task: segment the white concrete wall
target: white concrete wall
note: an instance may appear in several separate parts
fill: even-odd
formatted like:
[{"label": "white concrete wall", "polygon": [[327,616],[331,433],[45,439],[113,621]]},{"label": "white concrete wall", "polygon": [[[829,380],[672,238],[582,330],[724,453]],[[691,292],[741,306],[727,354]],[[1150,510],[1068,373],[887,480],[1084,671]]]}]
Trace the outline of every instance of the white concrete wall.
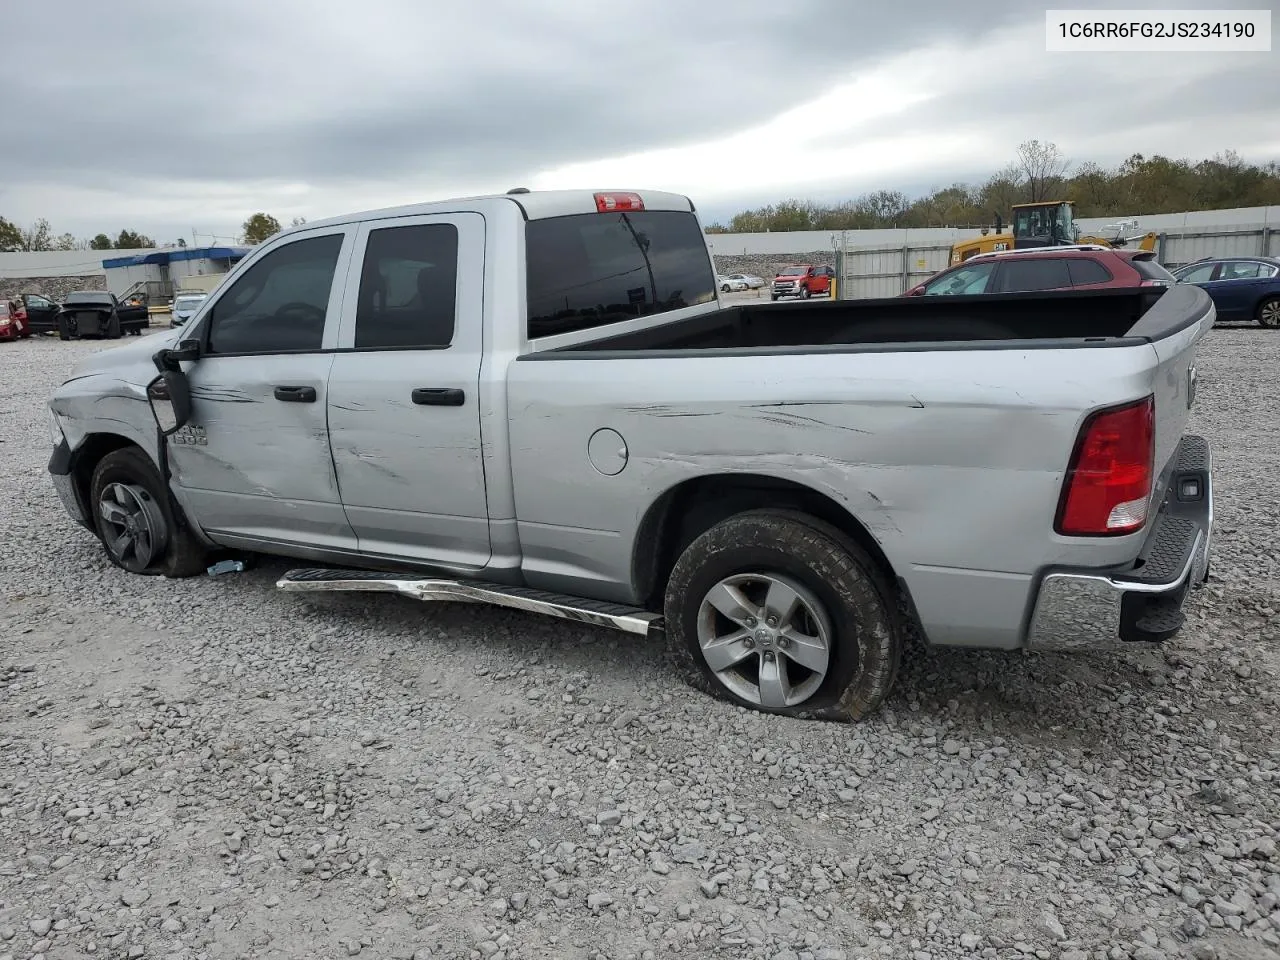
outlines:
[{"label": "white concrete wall", "polygon": [[176,287],[182,278],[190,276],[200,276],[214,274],[226,274],[227,270],[227,262],[220,260],[198,259],[194,260],[182,260],[169,263],[169,270],[170,278]]},{"label": "white concrete wall", "polygon": [[[1124,220],[1134,219],[1138,221],[1137,231],[1144,232],[1180,228],[1229,231],[1255,229],[1267,226],[1280,231],[1280,206],[1271,206],[1151,215],[1136,213],[1099,218],[1086,218],[1077,221],[1083,232],[1095,231]],[[708,240],[713,253],[719,256],[797,254],[835,249],[841,243],[842,231],[794,231],[789,232],[710,234]],[[896,245],[913,247],[952,243],[979,235],[978,230],[947,228],[913,228],[890,230],[851,230],[842,232],[848,249],[884,248]]]},{"label": "white concrete wall", "polygon": [[121,250],[54,251],[34,252],[0,253],[0,277],[17,277],[26,278],[70,276],[100,274],[104,272],[103,260],[151,253],[155,251],[142,249],[136,250]]},{"label": "white concrete wall", "polygon": [[106,278],[107,289],[118,296],[127,291],[133,284],[144,281],[160,282],[165,278],[161,266],[157,264],[146,264],[112,268],[104,270]]}]

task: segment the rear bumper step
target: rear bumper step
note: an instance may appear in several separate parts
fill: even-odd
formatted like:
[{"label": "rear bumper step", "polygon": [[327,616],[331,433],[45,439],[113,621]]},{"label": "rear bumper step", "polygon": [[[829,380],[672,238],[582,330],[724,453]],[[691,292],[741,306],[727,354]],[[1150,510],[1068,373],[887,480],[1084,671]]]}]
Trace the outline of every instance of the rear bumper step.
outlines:
[{"label": "rear bumper step", "polygon": [[279,589],[289,592],[329,592],[346,591],[399,593],[419,600],[479,603],[526,611],[645,636],[661,629],[661,615],[633,607],[551,593],[525,587],[500,585],[480,581],[391,574],[377,571],[314,568],[289,570],[276,584]]},{"label": "rear bumper step", "polygon": [[1160,642],[1174,635],[1186,621],[1181,609],[1189,593],[1208,580],[1213,529],[1212,466],[1209,445],[1202,437],[1187,435],[1179,445],[1167,491],[1134,567],[1127,570],[1057,570],[1046,573],[1041,582],[1027,635],[1027,648],[1043,650],[1100,649],[1137,641]]}]

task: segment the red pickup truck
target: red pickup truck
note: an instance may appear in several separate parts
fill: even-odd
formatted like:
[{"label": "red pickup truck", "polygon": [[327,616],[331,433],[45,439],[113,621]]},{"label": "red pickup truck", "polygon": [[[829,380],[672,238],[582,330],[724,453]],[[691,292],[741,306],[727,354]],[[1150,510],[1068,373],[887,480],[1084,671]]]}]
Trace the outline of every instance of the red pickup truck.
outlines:
[{"label": "red pickup truck", "polygon": [[832,267],[802,264],[789,266],[777,273],[772,284],[771,299],[775,301],[782,297],[797,296],[803,299],[807,299],[816,294],[829,294],[835,271]]}]

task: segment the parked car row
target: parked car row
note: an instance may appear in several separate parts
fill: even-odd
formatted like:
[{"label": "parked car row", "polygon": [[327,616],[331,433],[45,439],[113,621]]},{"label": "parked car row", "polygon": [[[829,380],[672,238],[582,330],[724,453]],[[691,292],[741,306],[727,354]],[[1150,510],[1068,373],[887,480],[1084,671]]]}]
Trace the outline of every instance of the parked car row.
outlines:
[{"label": "parked car row", "polygon": [[1180,283],[1201,286],[1213,301],[1219,321],[1255,321],[1264,328],[1280,328],[1280,259],[1265,257],[1208,257],[1169,271],[1156,261],[1154,252],[1106,248],[1095,244],[980,254],[943,270],[904,293],[904,297],[998,294],[1075,289],[1099,289],[1166,286]]},{"label": "parked car row", "polygon": [[18,298],[0,302],[0,340],[27,337],[34,333],[57,334],[60,339],[93,338],[117,339],[125,335],[139,335],[149,324],[149,308],[146,296],[139,294],[122,301],[109,291],[87,290],[68,293],[61,303],[39,294],[25,294]]}]

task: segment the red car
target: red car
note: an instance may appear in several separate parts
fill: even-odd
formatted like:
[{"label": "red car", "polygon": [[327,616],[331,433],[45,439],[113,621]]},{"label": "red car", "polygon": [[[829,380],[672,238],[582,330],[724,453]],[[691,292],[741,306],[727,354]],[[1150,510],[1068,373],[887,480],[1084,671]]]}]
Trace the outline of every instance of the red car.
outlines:
[{"label": "red car", "polygon": [[968,295],[1010,293],[1064,289],[1095,289],[1164,286],[1175,284],[1177,279],[1157,262],[1153,252],[1125,250],[1083,245],[981,254],[942,271],[906,292],[901,296]]},{"label": "red car", "polygon": [[0,299],[0,340],[14,340],[31,336],[31,330],[25,308],[20,301]]}]

